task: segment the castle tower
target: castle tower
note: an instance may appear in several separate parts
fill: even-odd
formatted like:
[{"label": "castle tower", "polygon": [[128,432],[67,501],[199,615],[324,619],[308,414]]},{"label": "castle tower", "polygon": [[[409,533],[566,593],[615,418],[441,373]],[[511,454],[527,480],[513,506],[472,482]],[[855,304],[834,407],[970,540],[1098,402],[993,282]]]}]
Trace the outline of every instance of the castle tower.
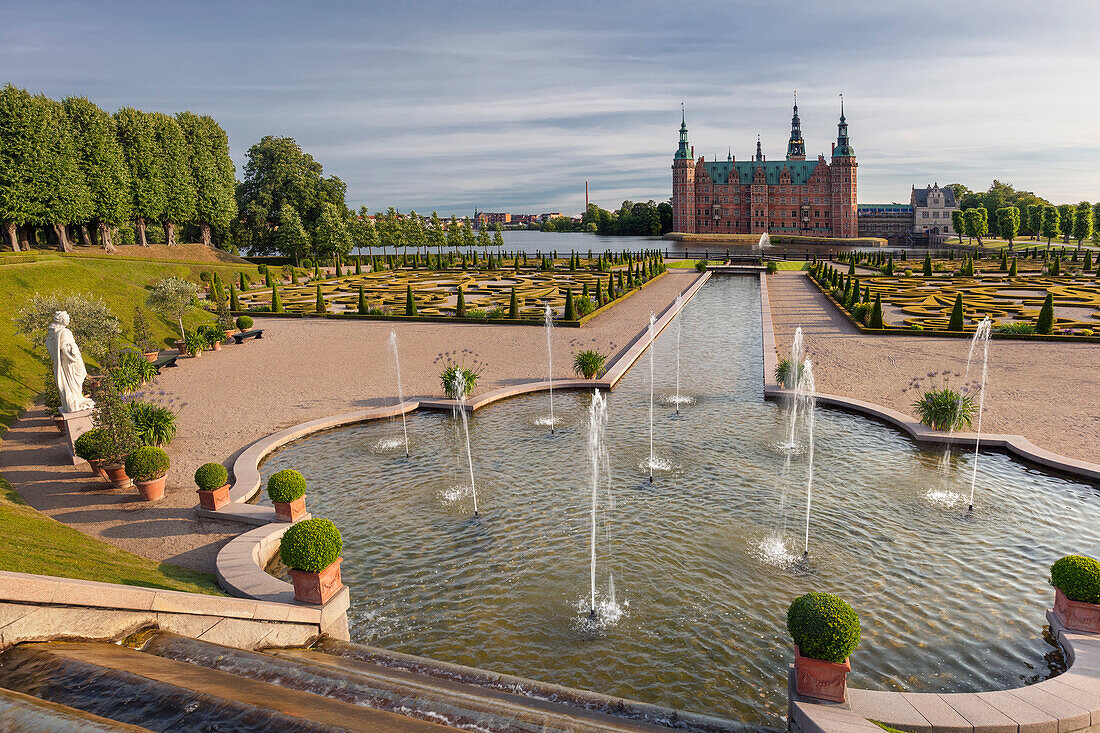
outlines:
[{"label": "castle tower", "polygon": [[749,229],[750,233],[757,234],[768,231],[769,225],[769,194],[764,164],[765,160],[760,139],[758,134],[756,153],[754,160],[753,180],[750,186],[750,214]]},{"label": "castle tower", "polygon": [[830,169],[831,207],[830,215],[833,236],[844,237],[857,237],[858,226],[856,211],[856,171],[857,165],[854,152],[849,140],[846,119],[844,114],[843,101],[841,96],[841,111],[838,127],[838,136],[833,148]]},{"label": "castle tower", "polygon": [[786,157],[787,161],[802,161],[806,160],[805,144],[800,127],[800,119],[798,114],[797,97],[795,92],[791,132]]},{"label": "castle tower", "polygon": [[686,118],[682,109],[682,122],[679,133],[679,145],[672,164],[673,178],[672,204],[673,208],[673,232],[692,233],[696,232],[695,191],[695,163],[692,150],[689,144],[687,136]]}]

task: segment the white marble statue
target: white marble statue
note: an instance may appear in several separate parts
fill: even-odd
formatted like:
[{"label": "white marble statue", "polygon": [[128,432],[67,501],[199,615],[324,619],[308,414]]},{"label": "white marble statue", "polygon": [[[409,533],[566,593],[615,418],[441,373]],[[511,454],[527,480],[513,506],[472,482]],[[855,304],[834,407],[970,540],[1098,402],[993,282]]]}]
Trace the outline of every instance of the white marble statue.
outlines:
[{"label": "white marble statue", "polygon": [[87,376],[85,365],[81,353],[72,333],[68,328],[71,319],[66,311],[57,311],[49,328],[49,332],[46,339],[46,346],[53,360],[55,376],[61,399],[60,412],[70,413],[94,408],[94,401],[83,395],[82,386]]}]

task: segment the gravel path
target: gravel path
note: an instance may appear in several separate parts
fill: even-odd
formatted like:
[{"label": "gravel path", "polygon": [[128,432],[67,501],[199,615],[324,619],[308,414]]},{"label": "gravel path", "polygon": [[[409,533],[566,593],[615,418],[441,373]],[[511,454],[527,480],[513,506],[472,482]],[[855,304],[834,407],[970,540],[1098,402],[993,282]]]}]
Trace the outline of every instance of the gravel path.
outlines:
[{"label": "gravel path", "polygon": [[[801,272],[781,272],[768,276],[768,289],[777,348],[780,356],[788,354],[795,327],[802,326],[809,357],[813,360],[817,390],[866,400],[912,415],[911,403],[919,394],[914,390],[902,393],[913,378],[948,369],[955,373],[965,372],[969,339],[861,335]],[[1021,434],[1043,448],[1079,459],[1097,461],[1100,448],[1100,344],[1084,343],[1066,344],[992,340],[989,349],[989,366],[983,430],[994,433]]]},{"label": "gravel path", "polygon": [[[0,446],[0,471],[33,507],[92,536],[143,556],[212,572],[217,549],[245,528],[241,525],[195,518],[196,499],[192,478],[195,468],[209,460],[229,464],[242,448],[271,432],[312,419],[396,401],[393,360],[388,344],[391,329],[398,333],[404,391],[408,398],[442,397],[438,376],[448,358],[479,369],[482,375],[475,393],[546,378],[546,337],[544,328],[529,326],[256,318],[256,327],[265,329],[264,338],[210,352],[197,359],[181,359],[178,368],[165,370],[151,391],[160,391],[179,408],[177,437],[168,449],[172,462],[166,497],[153,505],[139,501],[135,490],[113,491],[83,468],[66,466],[60,437],[39,405],[15,424]],[[553,331],[554,378],[570,378],[574,352],[590,347],[614,357],[647,327],[650,314],[664,309],[699,276],[692,270],[670,269],[667,274],[581,328],[558,328]]]}]

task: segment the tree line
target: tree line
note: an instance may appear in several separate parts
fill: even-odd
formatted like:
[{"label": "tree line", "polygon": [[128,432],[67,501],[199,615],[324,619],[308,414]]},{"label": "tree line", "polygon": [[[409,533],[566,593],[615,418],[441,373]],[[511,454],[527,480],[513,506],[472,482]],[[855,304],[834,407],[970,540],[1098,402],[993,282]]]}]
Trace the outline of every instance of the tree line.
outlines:
[{"label": "tree line", "polygon": [[74,240],[115,252],[115,239],[127,243],[149,244],[148,225],[162,226],[166,244],[176,245],[181,225],[210,247],[216,238],[226,237],[237,214],[235,168],[229,156],[228,135],[210,116],[184,112],[175,115],[124,108],[111,115],[83,97],[70,97],[57,101],[8,84],[0,90],[0,217],[5,239],[14,250],[29,249],[44,231],[47,243],[69,252]]},{"label": "tree line", "polygon": [[959,236],[977,240],[978,246],[982,246],[982,238],[992,233],[1008,242],[1011,247],[1021,234],[1037,239],[1041,237],[1046,239],[1049,246],[1055,238],[1063,237],[1066,244],[1075,239],[1078,247],[1100,230],[1100,203],[1093,205],[1086,201],[1082,201],[1077,204],[1065,204],[1058,206],[1038,204],[1030,204],[1023,210],[1016,206],[1006,206],[996,209],[992,223],[987,209],[980,206],[952,211],[952,226]]},{"label": "tree line", "polygon": [[659,204],[651,200],[647,202],[633,202],[626,199],[617,211],[609,211],[589,202],[579,224],[568,217],[556,218],[531,227],[545,231],[584,232],[610,236],[655,236],[670,232],[672,228],[672,210],[671,203],[666,201]]}]

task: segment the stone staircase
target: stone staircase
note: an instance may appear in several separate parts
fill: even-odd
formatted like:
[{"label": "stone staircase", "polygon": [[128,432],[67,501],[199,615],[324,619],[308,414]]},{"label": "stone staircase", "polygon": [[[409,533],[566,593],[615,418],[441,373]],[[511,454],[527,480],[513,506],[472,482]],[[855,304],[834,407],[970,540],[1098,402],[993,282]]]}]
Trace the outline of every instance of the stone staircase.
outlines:
[{"label": "stone staircase", "polygon": [[326,638],[313,647],[245,651],[164,632],[134,638],[128,646],[93,642],[49,642],[18,645],[0,657],[0,730],[67,731],[212,731],[377,731],[412,732],[460,729],[496,733],[577,733],[686,730],[703,732],[748,731],[747,725],[674,711],[653,706],[389,652]]}]

